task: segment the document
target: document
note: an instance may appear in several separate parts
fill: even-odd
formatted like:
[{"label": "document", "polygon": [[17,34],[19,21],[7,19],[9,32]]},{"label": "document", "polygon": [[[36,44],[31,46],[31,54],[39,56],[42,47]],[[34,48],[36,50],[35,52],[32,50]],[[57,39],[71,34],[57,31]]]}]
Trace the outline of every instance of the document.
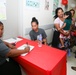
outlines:
[{"label": "document", "polygon": [[22,40],[21,38],[12,38],[4,40],[5,42],[12,43],[16,43]]},{"label": "document", "polygon": [[[27,45],[27,44],[24,44],[16,49],[20,50],[24,50],[25,47],[26,49]],[[30,51],[34,49],[34,46],[30,45],[28,45],[30,47]],[[21,54],[21,56],[24,56],[28,54],[29,53],[23,53],[25,54]]]},{"label": "document", "polygon": [[0,20],[6,20],[6,0],[0,0]]}]

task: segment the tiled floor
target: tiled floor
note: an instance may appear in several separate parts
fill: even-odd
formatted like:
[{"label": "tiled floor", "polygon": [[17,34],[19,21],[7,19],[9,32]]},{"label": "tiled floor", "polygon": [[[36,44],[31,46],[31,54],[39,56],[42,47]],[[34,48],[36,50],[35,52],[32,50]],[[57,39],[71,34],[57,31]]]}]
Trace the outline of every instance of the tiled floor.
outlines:
[{"label": "tiled floor", "polygon": [[[71,67],[71,66],[75,66],[76,68],[76,59],[74,53],[72,52],[70,57],[67,57],[68,62],[67,63],[67,75],[76,75],[76,71],[72,70]],[[72,51],[76,50],[76,48],[75,46],[72,50],[74,50]]]},{"label": "tiled floor", "polygon": [[[76,66],[76,57],[75,59],[74,55],[72,51],[70,58],[68,55],[67,58],[67,75],[76,75],[76,71],[72,70],[71,67],[72,66]],[[26,75],[23,71],[22,69],[22,75]],[[76,47],[74,47],[73,50],[76,50]]]}]

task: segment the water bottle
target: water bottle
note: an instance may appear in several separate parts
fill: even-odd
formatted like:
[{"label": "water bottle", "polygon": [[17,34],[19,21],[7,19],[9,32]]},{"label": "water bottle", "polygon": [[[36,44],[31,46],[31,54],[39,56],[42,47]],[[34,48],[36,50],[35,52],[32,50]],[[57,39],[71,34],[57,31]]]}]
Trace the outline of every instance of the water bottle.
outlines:
[{"label": "water bottle", "polygon": [[67,53],[68,51],[68,56],[71,56],[71,53],[69,48],[68,50]]},{"label": "water bottle", "polygon": [[38,43],[38,47],[42,47],[42,34],[41,34],[37,36]]}]

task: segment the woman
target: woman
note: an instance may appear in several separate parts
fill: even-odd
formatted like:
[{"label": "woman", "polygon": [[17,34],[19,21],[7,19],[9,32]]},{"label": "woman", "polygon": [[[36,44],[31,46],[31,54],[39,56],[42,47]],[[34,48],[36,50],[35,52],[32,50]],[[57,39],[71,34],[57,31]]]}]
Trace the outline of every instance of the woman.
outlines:
[{"label": "woman", "polygon": [[31,22],[32,28],[32,29],[29,34],[31,38],[31,40],[36,41],[37,41],[37,36],[41,34],[42,36],[42,43],[46,45],[47,43],[47,39],[46,38],[47,36],[44,30],[38,27],[39,25],[39,24],[38,20],[34,17],[33,17]]},{"label": "woman", "polygon": [[76,42],[76,37],[72,34],[76,33],[76,23],[75,25],[76,21],[76,18],[74,17],[75,13],[75,11],[76,10],[72,9],[70,11],[72,15],[72,23],[70,31],[71,31],[71,40],[70,38],[71,47],[73,47],[74,46]]},{"label": "woman", "polygon": [[[4,42],[0,39],[0,75],[21,75],[21,71],[19,66],[17,62],[16,62],[12,59],[10,58],[12,57],[16,57],[24,53],[29,52],[30,48],[29,50],[29,47],[28,47],[23,50],[17,50],[16,47],[6,42]],[[2,37],[3,33],[3,31],[4,27],[2,22],[0,22],[0,38]],[[9,60],[7,60],[7,57],[9,57]]]},{"label": "woman", "polygon": [[70,11],[72,15],[72,24],[70,29],[71,33],[71,40],[70,38],[71,47],[73,47],[74,46],[76,42],[75,43],[76,39],[75,41],[76,37],[72,35],[76,32],[76,28],[75,21],[76,23],[76,18],[74,18],[75,12],[75,11],[76,10],[72,9]]},{"label": "woman", "polygon": [[72,8],[70,11],[72,15],[72,24],[75,25],[76,19],[74,18],[75,12],[74,8],[73,10]]},{"label": "woman", "polygon": [[59,42],[60,41],[59,38],[60,33],[62,33],[64,35],[68,35],[68,33],[63,32],[59,29],[62,27],[64,20],[63,15],[64,13],[62,8],[60,7],[56,9],[54,19],[55,17],[54,23],[55,29],[52,42],[52,46],[56,48],[58,48]]}]

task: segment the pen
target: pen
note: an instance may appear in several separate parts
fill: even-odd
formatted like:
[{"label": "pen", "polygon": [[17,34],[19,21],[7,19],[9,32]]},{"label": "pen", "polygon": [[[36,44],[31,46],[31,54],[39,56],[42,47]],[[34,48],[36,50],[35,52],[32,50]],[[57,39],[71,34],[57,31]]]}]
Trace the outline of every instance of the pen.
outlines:
[{"label": "pen", "polygon": [[28,46],[29,46],[27,41],[26,44]]},{"label": "pen", "polygon": [[27,41],[26,43],[27,47],[29,47],[30,49],[30,47]]}]

